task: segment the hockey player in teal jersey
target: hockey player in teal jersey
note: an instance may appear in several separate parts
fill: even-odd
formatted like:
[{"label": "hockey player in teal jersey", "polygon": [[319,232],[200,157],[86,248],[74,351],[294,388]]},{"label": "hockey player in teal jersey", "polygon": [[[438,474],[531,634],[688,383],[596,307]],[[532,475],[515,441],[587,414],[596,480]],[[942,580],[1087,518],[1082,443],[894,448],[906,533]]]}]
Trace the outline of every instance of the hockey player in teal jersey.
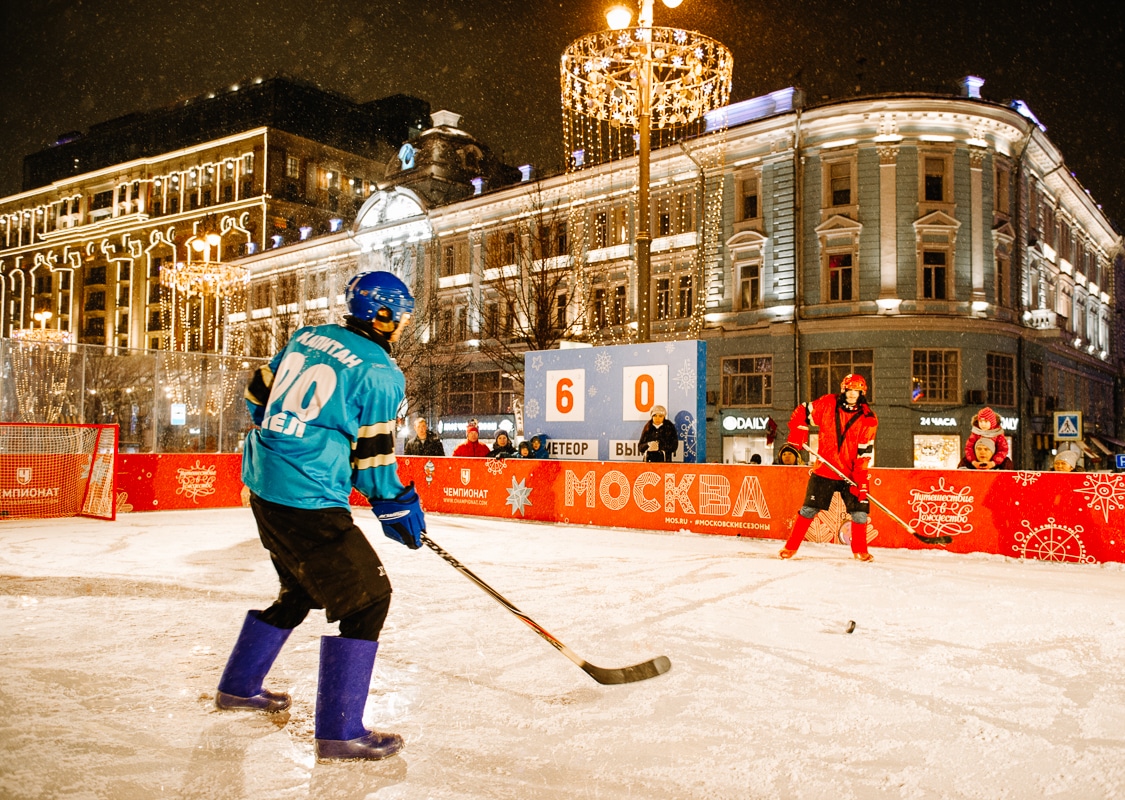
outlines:
[{"label": "hockey player in teal jersey", "polygon": [[391,587],[380,559],[350,515],[349,496],[353,487],[369,499],[386,536],[413,549],[419,548],[426,523],[414,485],[404,487],[397,476],[394,443],[396,421],[404,400],[405,381],[389,353],[413,312],[414,301],[406,285],[389,272],[367,272],[350,279],[346,291],[349,314],[343,323],[300,328],[279,353],[253,376],[245,394],[256,428],[246,439],[242,471],[262,543],[269,552],[281,586],[277,599],[267,610],[248,612],[217,689],[216,704],[220,709],[284,710],[290,706],[289,695],[264,690],[262,682],[292,630],[315,608],[324,608],[329,622],[339,621],[339,636],[322,636],[315,720],[315,750],[319,760],[382,759],[404,747],[399,735],[368,731],[361,723],[380,634],[390,605]]}]

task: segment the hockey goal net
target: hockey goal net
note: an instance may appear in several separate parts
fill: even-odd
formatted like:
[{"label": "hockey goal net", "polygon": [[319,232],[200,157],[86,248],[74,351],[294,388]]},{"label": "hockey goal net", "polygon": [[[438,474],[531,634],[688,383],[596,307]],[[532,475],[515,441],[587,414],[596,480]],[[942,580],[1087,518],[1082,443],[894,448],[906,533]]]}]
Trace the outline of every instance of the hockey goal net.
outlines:
[{"label": "hockey goal net", "polygon": [[117,451],[118,429],[116,425],[13,423],[0,423],[0,519],[45,518],[84,516],[115,520],[115,462]]}]

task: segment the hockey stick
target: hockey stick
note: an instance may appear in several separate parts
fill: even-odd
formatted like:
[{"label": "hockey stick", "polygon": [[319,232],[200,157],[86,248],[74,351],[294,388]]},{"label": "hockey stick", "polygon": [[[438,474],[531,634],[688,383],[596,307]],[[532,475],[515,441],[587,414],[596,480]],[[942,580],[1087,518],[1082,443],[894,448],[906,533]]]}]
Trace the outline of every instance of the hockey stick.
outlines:
[{"label": "hockey stick", "polygon": [[608,685],[631,683],[651,678],[668,672],[671,667],[670,659],[662,655],[645,662],[621,668],[603,668],[588,663],[533,620],[517,608],[431,539],[424,532],[421,536],[422,542],[488,594],[505,608],[529,626],[539,635],[599,683]]},{"label": "hockey stick", "polygon": [[[920,541],[926,544],[948,544],[952,542],[952,537],[948,535],[930,536],[919,533],[868,492],[868,500],[878,507]],[[829,461],[821,457],[817,451],[803,443],[802,448],[825,464],[841,478],[851,486],[858,486],[855,482],[846,476],[842,471]]]}]

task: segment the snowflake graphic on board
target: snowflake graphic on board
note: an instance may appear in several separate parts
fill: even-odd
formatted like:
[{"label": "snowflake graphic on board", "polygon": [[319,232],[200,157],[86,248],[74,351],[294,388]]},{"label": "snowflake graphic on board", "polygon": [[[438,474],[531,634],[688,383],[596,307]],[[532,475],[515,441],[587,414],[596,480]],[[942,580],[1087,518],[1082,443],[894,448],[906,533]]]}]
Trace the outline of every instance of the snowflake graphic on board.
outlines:
[{"label": "snowflake graphic on board", "polygon": [[1108,523],[1111,510],[1125,508],[1125,477],[1119,475],[1097,474],[1088,474],[1083,487],[1075,490],[1076,493],[1084,494],[1089,497],[1087,508],[1102,512],[1106,523]]},{"label": "snowflake graphic on board", "polygon": [[591,385],[587,390],[587,395],[592,398],[597,396],[598,390],[597,386]]},{"label": "snowflake graphic on board", "polygon": [[669,354],[673,353],[675,349],[675,343],[672,341],[667,341],[664,346],[665,352]]},{"label": "snowflake graphic on board", "polygon": [[1045,524],[1034,527],[1026,519],[1020,523],[1026,530],[1022,532],[1018,531],[1013,535],[1018,544],[1012,546],[1019,558],[1049,561],[1081,563],[1097,563],[1095,558],[1087,554],[1084,544],[1079,535],[1084,529],[1079,525],[1072,528],[1065,525],[1056,523],[1054,517],[1048,517]]},{"label": "snowflake graphic on board", "polygon": [[694,421],[688,416],[679,426],[679,433],[680,439],[683,445],[684,460],[688,462],[694,462],[697,455],[697,450],[694,426]]},{"label": "snowflake graphic on board", "polygon": [[677,385],[680,390],[689,393],[694,390],[696,383],[696,377],[689,361],[685,360],[683,364],[677,372],[674,379]]},{"label": "snowflake graphic on board", "polygon": [[512,507],[512,516],[518,510],[521,516],[525,516],[525,507],[533,505],[530,500],[530,495],[533,489],[526,486],[523,480],[518,480],[513,477],[512,482],[512,486],[508,491],[508,497],[505,503]]},{"label": "snowflake graphic on board", "polygon": [[537,372],[541,370],[543,365],[543,361],[541,356],[536,355],[531,358],[531,366],[533,370]]},{"label": "snowflake graphic on board", "polygon": [[612,356],[605,352],[601,352],[595,357],[594,362],[596,371],[600,374],[607,374],[611,369],[613,361]]},{"label": "snowflake graphic on board", "polygon": [[490,474],[497,475],[503,473],[506,469],[507,464],[506,460],[498,458],[489,458],[486,463],[487,469]]},{"label": "snowflake graphic on board", "polygon": [[524,407],[524,414],[527,419],[537,419],[540,409],[539,400],[533,399],[527,401]]},{"label": "snowflake graphic on board", "polygon": [[1030,471],[1018,471],[1013,476],[1016,482],[1025,487],[1031,485],[1038,479],[1040,474],[1038,472]]}]

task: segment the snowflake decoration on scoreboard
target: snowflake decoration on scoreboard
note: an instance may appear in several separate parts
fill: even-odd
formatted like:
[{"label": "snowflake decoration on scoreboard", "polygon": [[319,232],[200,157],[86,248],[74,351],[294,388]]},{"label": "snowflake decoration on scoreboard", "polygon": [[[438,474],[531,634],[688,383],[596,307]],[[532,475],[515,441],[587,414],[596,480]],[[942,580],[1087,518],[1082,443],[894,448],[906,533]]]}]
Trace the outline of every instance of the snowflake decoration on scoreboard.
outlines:
[{"label": "snowflake decoration on scoreboard", "polygon": [[696,376],[694,371],[690,362],[685,360],[683,364],[677,372],[674,379],[678,388],[682,391],[687,392],[691,392],[696,387]]},{"label": "snowflake decoration on scoreboard", "polygon": [[533,505],[530,500],[530,496],[532,488],[526,486],[523,480],[518,481],[513,476],[511,488],[507,490],[508,494],[506,504],[512,506],[512,515],[513,517],[518,509],[521,516],[525,516],[525,507]]},{"label": "snowflake decoration on scoreboard", "polygon": [[1102,512],[1106,523],[1109,522],[1110,511],[1125,508],[1125,477],[1120,475],[1098,474],[1088,474],[1083,487],[1075,490],[1076,493],[1088,495],[1087,508]]},{"label": "snowflake decoration on scoreboard", "polygon": [[590,385],[587,390],[587,396],[592,398],[597,396],[598,390],[597,385]]},{"label": "snowflake decoration on scoreboard", "polygon": [[670,340],[665,343],[664,348],[666,353],[671,354],[675,351],[676,343]]},{"label": "snowflake decoration on scoreboard", "polygon": [[613,364],[613,357],[604,351],[596,355],[594,361],[596,371],[600,374],[608,374]]},{"label": "snowflake decoration on scoreboard", "polygon": [[1016,471],[1013,476],[1015,481],[1024,487],[1029,486],[1037,481],[1040,476],[1040,473],[1032,471]]},{"label": "snowflake decoration on scoreboard", "polygon": [[533,370],[537,372],[541,370],[543,365],[543,361],[542,356],[536,355],[531,358],[531,366]]},{"label": "snowflake decoration on scoreboard", "polygon": [[1048,517],[1045,524],[1033,528],[1028,520],[1024,520],[1020,523],[1026,530],[1022,532],[1017,531],[1013,536],[1018,543],[1011,548],[1021,558],[1047,561],[1080,563],[1096,563],[1096,559],[1086,553],[1086,548],[1079,534],[1084,530],[1080,524],[1072,528],[1055,522],[1054,517]]},{"label": "snowflake decoration on scoreboard", "polygon": [[497,458],[489,458],[486,462],[486,466],[489,473],[493,475],[498,475],[502,473],[506,470],[507,463],[505,459]]},{"label": "snowflake decoration on scoreboard", "polygon": [[[850,524],[851,520],[844,503],[838,493],[834,493],[828,510],[818,512],[805,536],[806,541],[822,543],[826,542],[839,543],[850,543]],[[867,527],[867,540],[871,543],[878,535],[878,530],[874,524],[869,523]]]},{"label": "snowflake decoration on scoreboard", "polygon": [[527,401],[524,407],[524,414],[527,419],[537,419],[540,411],[540,405],[537,399],[532,399]]},{"label": "snowflake decoration on scoreboard", "polygon": [[911,490],[910,505],[915,518],[912,522],[912,527],[925,535],[958,535],[971,532],[974,527],[968,520],[974,508],[975,499],[969,486],[958,489],[945,485],[945,478],[941,477],[937,486],[931,486],[929,490]]}]

